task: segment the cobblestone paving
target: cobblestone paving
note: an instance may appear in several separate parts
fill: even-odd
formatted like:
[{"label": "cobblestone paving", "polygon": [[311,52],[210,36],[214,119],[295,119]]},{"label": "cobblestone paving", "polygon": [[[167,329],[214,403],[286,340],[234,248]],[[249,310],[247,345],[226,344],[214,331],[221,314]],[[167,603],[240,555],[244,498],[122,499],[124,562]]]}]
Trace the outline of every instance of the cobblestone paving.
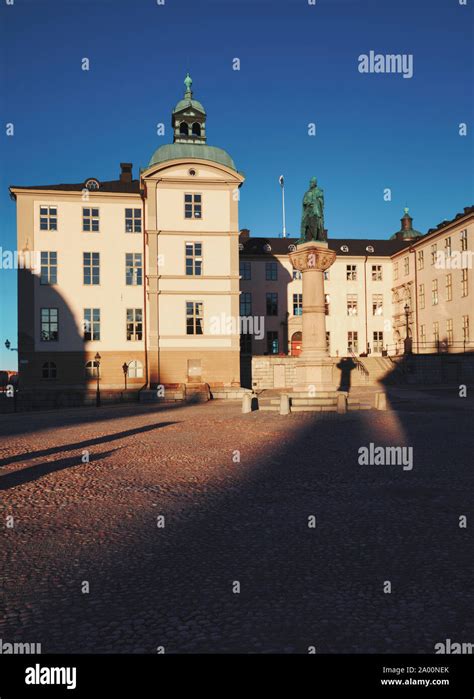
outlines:
[{"label": "cobblestone paving", "polygon": [[[168,652],[263,652],[306,653],[311,645],[320,653],[393,652],[434,652],[434,644],[450,638],[452,642],[473,642],[472,603],[473,547],[473,412],[469,410],[374,412],[333,415],[257,413],[242,416],[239,404],[210,404],[182,407],[127,406],[5,416],[1,419],[0,480],[2,515],[0,639],[42,644],[42,652],[155,652],[160,645]],[[413,471],[397,466],[359,466],[357,449],[371,442],[380,445],[409,445],[415,450]],[[468,515],[468,528],[459,528],[459,516]],[[384,581],[391,581],[392,594],[384,594]],[[316,527],[307,527],[310,515],[316,517]],[[156,526],[160,515],[165,517],[164,529]],[[13,529],[6,525],[8,514],[14,517]],[[82,592],[84,580],[91,586],[88,595]],[[234,581],[240,582],[240,595],[233,592]]]}]

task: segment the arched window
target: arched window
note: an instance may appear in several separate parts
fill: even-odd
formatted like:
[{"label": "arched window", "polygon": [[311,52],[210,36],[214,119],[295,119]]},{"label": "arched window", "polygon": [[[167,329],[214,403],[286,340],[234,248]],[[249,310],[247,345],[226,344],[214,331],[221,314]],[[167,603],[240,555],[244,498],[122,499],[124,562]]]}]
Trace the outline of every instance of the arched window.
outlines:
[{"label": "arched window", "polygon": [[53,362],[45,362],[42,366],[42,378],[47,379],[56,379],[57,375],[57,368],[55,363]]},{"label": "arched window", "polygon": [[201,127],[199,123],[195,122],[192,126],[192,134],[196,136],[201,136]]},{"label": "arched window", "polygon": [[185,122],[181,122],[180,127],[180,134],[183,135],[188,135],[189,133],[188,124]]},{"label": "arched window", "polygon": [[94,360],[91,360],[86,363],[85,368],[85,372],[86,378],[97,378],[97,377],[99,373],[99,366],[98,362]]},{"label": "arched window", "polygon": [[128,365],[128,378],[143,378],[143,367],[141,362],[137,360],[131,360]]}]

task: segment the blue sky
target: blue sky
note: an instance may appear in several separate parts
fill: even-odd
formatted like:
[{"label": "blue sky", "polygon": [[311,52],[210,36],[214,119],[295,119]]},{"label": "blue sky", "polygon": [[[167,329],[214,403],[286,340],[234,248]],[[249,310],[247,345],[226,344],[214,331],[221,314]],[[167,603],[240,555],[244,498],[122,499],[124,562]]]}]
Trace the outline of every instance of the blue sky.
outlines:
[{"label": "blue sky", "polygon": [[[160,144],[172,141],[169,113],[184,91],[183,80],[187,69],[192,73],[194,96],[203,103],[208,114],[208,143],[227,149],[247,178],[241,192],[240,226],[250,228],[253,235],[278,235],[281,230],[281,202],[278,175],[285,174],[288,233],[298,232],[302,196],[313,174],[325,191],[328,237],[386,238],[398,228],[404,205],[409,205],[417,229],[424,231],[473,203],[472,1],[465,7],[456,0],[316,0],[314,7],[305,0],[168,0],[161,6],[154,0],[14,0],[13,6],[0,6],[0,109],[2,114],[0,212],[2,249],[14,249],[16,233],[15,207],[8,194],[9,184],[41,184],[117,178],[120,160],[134,162],[134,176]],[[4,338],[16,339],[16,274],[2,270],[0,285],[2,297],[0,367],[15,366],[16,357],[4,350]],[[360,74],[357,57],[372,50],[384,54],[413,54],[414,74],[410,80],[396,74]],[[6,138],[3,123],[15,124],[15,136]],[[165,137],[156,136],[156,123],[166,124]],[[459,137],[458,124],[468,123],[468,136]],[[316,137],[308,136],[308,123],[316,123]],[[81,71],[81,59],[90,60],[90,71]],[[392,201],[384,201],[384,188],[392,189]],[[240,71],[232,70],[233,58],[240,58]]]}]

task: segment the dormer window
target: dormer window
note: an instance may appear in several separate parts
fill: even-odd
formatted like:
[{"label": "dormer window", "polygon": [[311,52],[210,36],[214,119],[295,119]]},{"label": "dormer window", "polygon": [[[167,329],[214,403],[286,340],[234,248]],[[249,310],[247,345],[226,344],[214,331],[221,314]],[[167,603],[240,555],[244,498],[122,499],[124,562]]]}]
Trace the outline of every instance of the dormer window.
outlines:
[{"label": "dormer window", "polygon": [[98,190],[100,186],[99,181],[91,178],[92,179],[88,179],[85,183],[85,188],[89,190],[90,191]]}]

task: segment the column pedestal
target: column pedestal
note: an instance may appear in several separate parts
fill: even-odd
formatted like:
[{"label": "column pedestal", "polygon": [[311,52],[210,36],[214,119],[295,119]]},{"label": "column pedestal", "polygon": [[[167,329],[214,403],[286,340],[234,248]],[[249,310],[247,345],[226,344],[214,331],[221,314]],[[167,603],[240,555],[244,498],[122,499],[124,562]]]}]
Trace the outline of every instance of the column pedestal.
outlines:
[{"label": "column pedestal", "polygon": [[336,252],[329,250],[327,242],[311,242],[297,245],[297,250],[290,254],[290,260],[294,268],[302,272],[303,285],[302,316],[302,351],[296,367],[296,384],[293,390],[310,391],[336,390],[336,382],[333,378],[333,363],[327,350],[324,283],[324,273],[334,262],[336,258]]}]

